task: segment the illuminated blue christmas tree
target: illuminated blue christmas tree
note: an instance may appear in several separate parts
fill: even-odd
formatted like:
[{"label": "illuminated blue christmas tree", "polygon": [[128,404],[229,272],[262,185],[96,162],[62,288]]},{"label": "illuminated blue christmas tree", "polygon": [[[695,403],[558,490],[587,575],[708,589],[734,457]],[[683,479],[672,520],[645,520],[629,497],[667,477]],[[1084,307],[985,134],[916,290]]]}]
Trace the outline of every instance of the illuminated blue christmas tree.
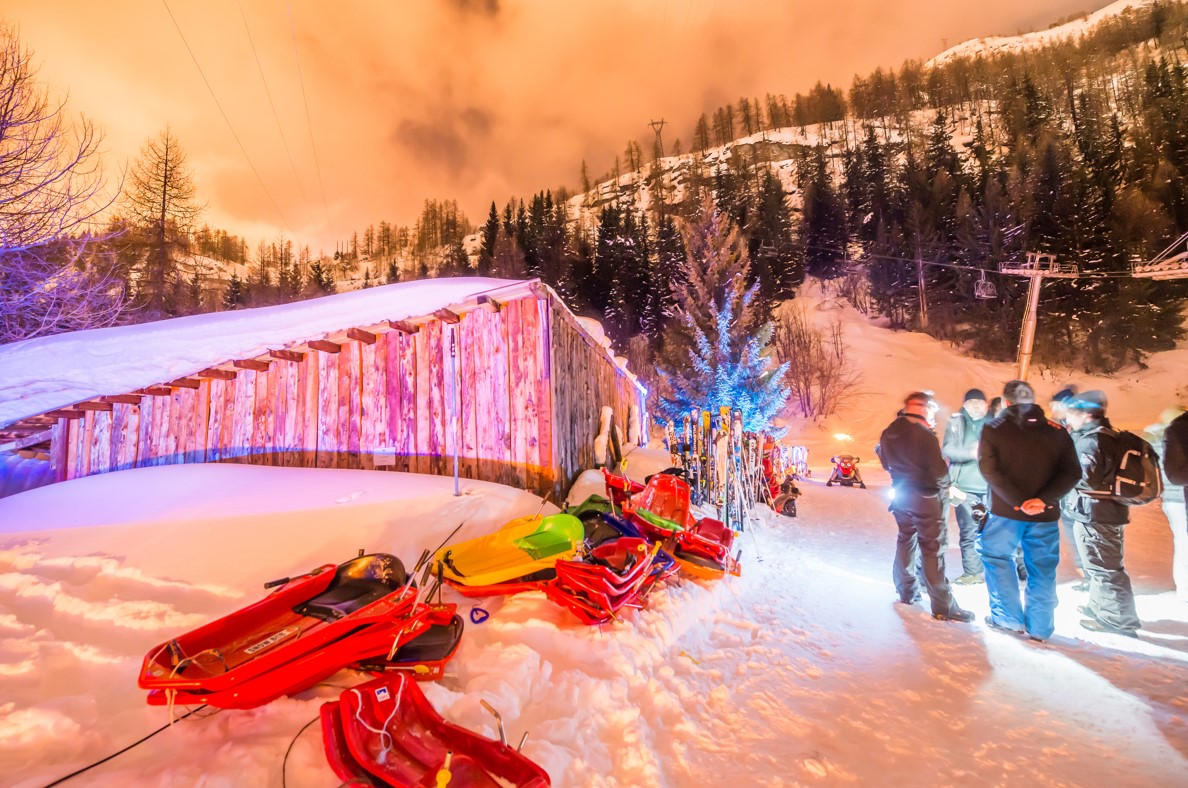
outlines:
[{"label": "illuminated blue christmas tree", "polygon": [[788,365],[775,365],[769,347],[773,326],[758,311],[755,301],[760,284],[756,282],[748,287],[749,261],[736,231],[714,205],[706,203],[687,234],[687,255],[674,288],[675,316],[665,333],[665,344],[676,350],[658,370],[667,390],[659,405],[660,412],[668,418],[678,418],[693,408],[717,410],[723,406],[741,410],[745,429],[752,431],[770,431],[771,422],[787,402],[788,392],[783,385]]}]

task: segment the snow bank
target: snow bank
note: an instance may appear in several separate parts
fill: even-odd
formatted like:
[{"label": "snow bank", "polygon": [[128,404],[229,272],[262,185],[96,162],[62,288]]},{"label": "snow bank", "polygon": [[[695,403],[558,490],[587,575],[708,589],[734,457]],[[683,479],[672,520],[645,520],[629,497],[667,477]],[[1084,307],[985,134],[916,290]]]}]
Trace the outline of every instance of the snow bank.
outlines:
[{"label": "snow bank", "polygon": [[0,346],[0,425],[97,396],[119,394],[186,376],[225,361],[262,355],[268,351],[353,327],[419,316],[469,300],[482,293],[517,283],[512,280],[481,278],[444,278],[400,283],[270,307],[204,314],[136,325],[80,331]]}]

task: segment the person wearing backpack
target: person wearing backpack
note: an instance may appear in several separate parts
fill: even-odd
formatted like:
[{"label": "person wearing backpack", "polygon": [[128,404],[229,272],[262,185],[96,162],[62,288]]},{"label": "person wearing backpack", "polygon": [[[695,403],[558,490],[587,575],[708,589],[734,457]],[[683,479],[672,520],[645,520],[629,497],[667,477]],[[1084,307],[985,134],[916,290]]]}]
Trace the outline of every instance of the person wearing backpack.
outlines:
[{"label": "person wearing backpack", "polygon": [[1162,499],[1162,505],[1173,533],[1173,578],[1176,588],[1177,598],[1188,603],[1188,513],[1185,502],[1185,487],[1188,483],[1188,413],[1177,407],[1163,419],[1166,425],[1163,431],[1163,469],[1166,481]]},{"label": "person wearing backpack", "polygon": [[1129,521],[1129,508],[1110,493],[1122,456],[1119,438],[1106,416],[1107,398],[1101,390],[1091,390],[1078,395],[1066,402],[1067,420],[1081,465],[1082,475],[1073,492],[1063,502],[1064,514],[1074,521],[1074,534],[1089,584],[1089,603],[1077,609],[1087,617],[1079,623],[1086,630],[1136,637],[1141,624],[1137,614],[1131,581],[1124,567],[1124,530]]}]

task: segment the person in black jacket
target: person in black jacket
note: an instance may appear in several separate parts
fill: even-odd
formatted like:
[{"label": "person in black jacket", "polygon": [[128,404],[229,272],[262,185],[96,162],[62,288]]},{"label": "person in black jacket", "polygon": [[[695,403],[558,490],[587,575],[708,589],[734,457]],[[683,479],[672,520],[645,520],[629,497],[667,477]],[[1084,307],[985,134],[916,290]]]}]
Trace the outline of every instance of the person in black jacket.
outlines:
[{"label": "person in black jacket", "polygon": [[[991,611],[985,622],[991,627],[1029,634],[1033,640],[1046,641],[1054,632],[1054,612],[1056,605],[1056,570],[1059,560],[1058,503],[1079,481],[1082,472],[1071,437],[1062,426],[1047,419],[1042,409],[1034,401],[1034,391],[1026,382],[1015,380],[1004,386],[1003,399],[1009,404],[1000,415],[984,426],[978,448],[979,467],[989,486],[991,500],[990,515],[976,542],[983,562]],[[1013,553],[1021,546],[1027,571],[1026,607],[1022,604]]]},{"label": "person in black jacket", "polygon": [[1074,523],[1074,534],[1089,584],[1089,602],[1078,610],[1087,616],[1080,625],[1088,630],[1136,637],[1141,624],[1137,615],[1131,582],[1123,564],[1124,530],[1129,521],[1129,508],[1116,500],[1094,494],[1108,490],[1118,466],[1120,455],[1116,434],[1106,415],[1107,399],[1103,391],[1085,391],[1066,403],[1067,419],[1083,473],[1074,491],[1063,503],[1064,512]]},{"label": "person in black jacket", "polygon": [[1165,483],[1162,499],[1162,507],[1171,528],[1173,536],[1173,580],[1175,584],[1177,597],[1182,601],[1188,602],[1188,513],[1185,502],[1185,487],[1188,483],[1188,413],[1181,408],[1174,408],[1164,419],[1165,426],[1162,431],[1163,470]]},{"label": "person in black jacket", "polygon": [[911,605],[920,597],[915,568],[919,560],[924,583],[930,598],[933,617],[940,620],[973,621],[974,614],[960,608],[952,596],[944,566],[945,531],[942,519],[942,496],[950,484],[948,470],[930,421],[937,404],[928,392],[915,392],[906,398],[902,414],[882,433],[877,451],[883,465],[891,474],[894,492],[891,509],[898,526],[897,548],[893,565],[893,577],[900,602]]}]

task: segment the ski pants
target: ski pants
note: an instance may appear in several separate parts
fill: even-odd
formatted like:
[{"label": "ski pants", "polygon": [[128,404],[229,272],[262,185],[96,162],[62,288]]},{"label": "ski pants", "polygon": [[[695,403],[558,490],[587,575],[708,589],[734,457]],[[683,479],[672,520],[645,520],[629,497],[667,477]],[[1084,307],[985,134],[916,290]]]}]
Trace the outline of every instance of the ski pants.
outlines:
[{"label": "ski pants", "polygon": [[[1054,611],[1057,603],[1056,590],[1056,569],[1059,562],[1060,524],[1056,522],[1025,522],[991,514],[985,527],[977,539],[977,549],[983,561],[992,619],[1000,626],[1018,631],[1025,630],[1034,637],[1047,641],[1054,631]],[[1020,596],[1020,588],[1014,554],[1021,545],[1027,574],[1025,604]]]},{"label": "ski pants", "polygon": [[1063,513],[1064,509],[1063,500],[1057,510],[1061,512],[1060,519],[1061,525],[1069,544],[1070,551],[1074,560],[1076,567],[1083,570],[1085,565],[1084,556],[1080,545],[1076,539],[1074,525],[1075,521]]},{"label": "ski pants", "polygon": [[1124,524],[1109,524],[1077,521],[1074,525],[1074,534],[1085,561],[1084,568],[1089,584],[1089,601],[1087,606],[1097,619],[1112,627],[1128,630],[1137,630],[1142,626],[1137,614],[1131,581],[1124,567],[1123,558]]},{"label": "ski pants", "polygon": [[983,570],[982,563],[976,549],[977,525],[974,518],[972,507],[979,502],[986,503],[986,494],[967,493],[964,500],[954,501],[952,505],[959,532],[959,542],[963,573],[967,575],[981,574]]},{"label": "ski pants", "polygon": [[900,600],[910,605],[919,593],[919,584],[916,573],[918,564],[930,601],[933,615],[955,615],[960,609],[952,595],[945,573],[944,553],[946,541],[942,504],[939,495],[927,496],[898,487],[891,510],[898,526],[897,546],[893,567],[893,580]]},{"label": "ski pants", "polygon": [[1165,496],[1162,505],[1172,531],[1173,545],[1173,562],[1172,571],[1177,597],[1183,601],[1188,601],[1188,512],[1184,501],[1168,501]]}]

